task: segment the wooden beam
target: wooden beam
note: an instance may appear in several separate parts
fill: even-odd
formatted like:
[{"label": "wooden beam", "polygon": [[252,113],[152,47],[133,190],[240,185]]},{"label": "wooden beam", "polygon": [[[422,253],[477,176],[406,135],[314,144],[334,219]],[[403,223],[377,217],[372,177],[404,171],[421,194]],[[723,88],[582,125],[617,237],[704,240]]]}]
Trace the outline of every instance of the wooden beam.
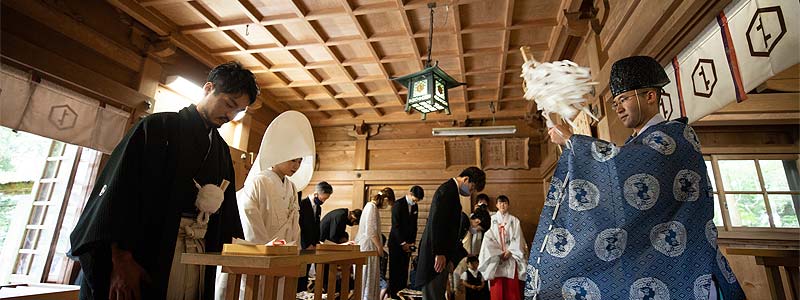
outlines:
[{"label": "wooden beam", "polygon": [[789,78],[785,79],[770,79],[765,82],[758,87],[759,90],[769,90],[785,92],[791,92],[796,93],[800,92],[800,79],[794,78]]},{"label": "wooden beam", "polygon": [[[453,26],[453,32],[455,33],[457,49],[459,55],[464,55],[464,50],[462,34],[462,27],[460,17],[460,10],[458,5],[456,5],[452,8]],[[467,73],[464,60],[463,58],[459,58],[459,81],[465,83],[466,83],[466,75]],[[461,111],[463,115],[468,115],[469,111],[469,104],[465,101]],[[459,88],[464,96],[465,100],[468,96],[468,93],[466,89],[466,85],[461,85]],[[504,70],[505,66],[500,66],[501,70]]]},{"label": "wooden beam", "polygon": [[[397,93],[397,89],[393,83],[389,79],[389,75],[387,71],[385,66],[379,60],[379,56],[371,42],[367,42],[366,45],[369,50],[371,55],[376,61],[382,74],[386,79],[390,87],[396,94],[395,98],[397,102],[401,105],[405,105],[405,103],[400,97]],[[360,35],[363,40],[367,40],[368,38],[360,22],[356,16],[353,12],[352,8],[347,0],[340,0],[340,3],[350,17],[352,22],[354,23]]]},{"label": "wooden beam", "polygon": [[714,113],[715,114],[752,113],[768,113],[791,112],[796,112],[800,111],[800,93],[773,93],[769,94],[747,94],[748,99],[740,103],[734,102],[726,106]]},{"label": "wooden beam", "polygon": [[[319,34],[320,30],[311,23],[307,17],[305,12],[301,10],[300,6],[296,2],[292,1],[293,9],[295,13],[304,21],[306,27],[314,33],[313,36],[320,44],[324,45],[326,40]],[[333,59],[332,63],[343,73],[348,81],[351,82],[355,79],[343,65],[340,58],[331,50],[329,46],[323,46],[329,56]],[[358,84],[354,84],[355,89],[360,97],[359,98],[365,99],[366,102],[377,116],[383,116],[383,112],[374,106],[374,102],[369,99],[362,88]],[[337,96],[334,96],[334,101],[344,108],[347,106],[343,101],[339,100]],[[307,70],[306,70],[316,82],[322,85],[322,81]],[[353,117],[357,116],[351,109],[344,109]],[[323,85],[323,89],[329,94],[332,94],[328,88]],[[290,51],[290,52],[294,57],[294,52]]]},{"label": "wooden beam", "polygon": [[800,112],[788,112],[784,113],[753,113],[731,114],[713,114],[705,117],[692,123],[693,126],[723,126],[746,125],[796,125],[800,124]]},{"label": "wooden beam", "polygon": [[[355,121],[363,121],[368,124],[403,123],[436,122],[471,119],[492,119],[493,116],[497,119],[522,119],[524,116],[524,111],[520,110],[519,111],[507,110],[493,114],[485,110],[479,112],[475,111],[471,112],[467,115],[456,113],[449,115],[442,113],[434,113],[428,114],[426,120],[422,121],[418,114],[407,114],[403,111],[397,112],[387,113],[382,117],[375,117],[362,115],[357,117]],[[331,118],[326,120],[322,120],[315,122],[314,126],[335,126],[348,125],[354,122],[353,118]]]},{"label": "wooden beam", "polygon": [[90,27],[71,18],[65,14],[44,6],[40,1],[30,1],[12,0],[10,1],[3,1],[3,5],[11,8],[80,43],[113,60],[123,66],[131,70],[138,72],[142,66],[143,62],[143,57],[135,51],[123,46],[99,33]]},{"label": "wooden beam", "polygon": [[[451,178],[459,171],[443,170],[415,170],[415,172],[399,172],[395,170],[365,170],[343,171],[315,171],[311,181],[327,181],[332,184],[349,184],[360,181],[362,184],[369,185],[382,184],[387,182],[391,182],[395,184],[438,184],[447,178]],[[544,166],[531,168],[530,170],[486,170],[486,183],[496,184],[509,183],[539,183],[544,177],[542,171],[549,169],[549,166]],[[354,183],[354,195],[359,194]],[[512,173],[513,177],[507,174]]]},{"label": "wooden beam", "polygon": [[[148,57],[145,60],[139,73],[138,84],[138,92],[150,98],[154,99],[159,86],[159,82],[162,74],[162,66],[152,58]],[[155,99],[149,110],[148,108],[148,113],[152,113],[155,106]]]},{"label": "wooden beam", "polygon": [[[513,17],[513,13],[515,0],[506,0],[506,9],[504,13],[504,32],[502,40],[502,50],[504,54],[501,57],[500,67],[505,70],[508,59],[507,59],[510,54],[509,51],[510,38],[511,30],[507,29],[512,25]],[[504,91],[503,87],[505,79],[505,72],[501,72],[498,78],[495,107],[496,111],[502,111],[502,106],[499,100],[503,98]]]},{"label": "wooden beam", "polygon": [[150,98],[118,82],[108,78],[82,65],[73,62],[45,49],[39,47],[4,31],[3,41],[0,45],[0,53],[2,53],[2,62],[14,65],[27,71],[34,70],[40,73],[46,78],[60,84],[64,84],[78,92],[105,102],[122,108],[135,109],[142,111],[146,102],[151,101]]}]

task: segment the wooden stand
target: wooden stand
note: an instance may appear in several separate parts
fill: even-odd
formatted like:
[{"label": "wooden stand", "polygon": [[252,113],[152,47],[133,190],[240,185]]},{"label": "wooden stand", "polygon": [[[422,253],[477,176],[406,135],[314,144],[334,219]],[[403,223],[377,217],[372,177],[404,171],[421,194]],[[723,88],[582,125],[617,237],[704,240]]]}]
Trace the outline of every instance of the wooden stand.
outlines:
[{"label": "wooden stand", "polygon": [[[336,271],[339,266],[342,271],[341,290],[343,295],[340,299],[348,299],[347,294],[350,290],[349,279],[353,266],[355,266],[355,285],[353,299],[360,299],[362,292],[360,288],[363,280],[361,269],[366,263],[367,257],[378,255],[375,251],[366,252],[356,251],[344,251],[304,250],[298,255],[272,256],[240,256],[222,255],[218,253],[184,253],[181,258],[181,263],[197,265],[222,266],[222,272],[230,274],[225,299],[232,300],[239,300],[239,293],[244,292],[245,299],[279,299],[277,293],[278,281],[281,277],[285,278],[283,300],[295,300],[298,278],[306,275],[306,265],[314,263],[319,273],[318,278],[322,278],[321,273],[327,264],[329,272],[329,282],[327,290],[331,293],[336,290]],[[314,300],[322,300],[322,284],[321,279],[315,286]],[[240,284],[244,278],[245,284],[245,291],[240,291]]]}]

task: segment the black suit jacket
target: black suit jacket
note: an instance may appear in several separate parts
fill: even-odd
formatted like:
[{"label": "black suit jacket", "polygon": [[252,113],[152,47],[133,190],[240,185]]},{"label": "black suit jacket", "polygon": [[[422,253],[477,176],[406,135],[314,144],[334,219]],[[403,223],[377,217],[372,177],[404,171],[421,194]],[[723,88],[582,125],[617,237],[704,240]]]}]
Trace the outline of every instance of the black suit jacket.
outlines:
[{"label": "black suit jacket", "polygon": [[455,264],[459,261],[455,261],[458,250],[461,215],[462,208],[458,191],[458,187],[454,180],[449,179],[438,188],[433,196],[428,219],[420,242],[418,264],[415,284],[421,286],[427,284],[437,274],[434,270],[434,260],[436,255],[445,255],[448,261]]},{"label": "black suit jacket", "polygon": [[405,196],[395,201],[391,211],[392,221],[389,239],[388,243],[390,247],[399,247],[404,243],[415,243],[416,239],[417,229],[418,205],[412,205],[410,212]]},{"label": "black suit jacket", "polygon": [[322,219],[319,227],[320,229],[320,241],[323,242],[327,240],[338,243],[345,237],[346,231],[346,226],[348,221],[349,211],[347,208],[338,208],[340,209],[335,209],[327,213]]},{"label": "black suit jacket", "polygon": [[320,241],[320,217],[321,207],[318,207],[318,213],[314,212],[310,197],[301,198],[299,205],[299,213],[300,211],[299,221],[301,232],[301,245],[302,249],[306,249],[309,245],[317,245]]}]

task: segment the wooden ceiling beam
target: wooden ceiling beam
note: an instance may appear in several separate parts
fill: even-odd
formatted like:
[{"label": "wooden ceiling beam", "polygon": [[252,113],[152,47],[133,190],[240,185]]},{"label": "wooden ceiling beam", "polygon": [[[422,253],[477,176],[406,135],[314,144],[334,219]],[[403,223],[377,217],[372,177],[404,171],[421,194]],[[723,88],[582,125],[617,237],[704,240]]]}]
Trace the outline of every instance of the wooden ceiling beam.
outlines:
[{"label": "wooden ceiling beam", "polygon": [[[133,0],[108,0],[109,3],[121,10],[161,36],[168,36],[171,42],[209,67],[213,67],[225,62],[220,59],[208,53],[211,51],[193,38],[176,32],[177,26],[161,18]],[[282,104],[269,101],[263,94],[258,96],[259,100],[273,110],[279,114],[287,109]]]},{"label": "wooden ceiling beam", "polygon": [[[502,41],[503,46],[502,50],[504,54],[501,57],[501,61],[500,66],[502,69],[506,69],[507,59],[509,55],[509,50],[510,38],[511,30],[505,28]],[[505,76],[506,72],[501,72],[497,82],[496,106],[495,107],[496,111],[502,111],[502,106],[499,100],[503,98],[504,89],[498,87],[502,87],[505,81]],[[507,28],[511,26],[513,18],[513,12],[515,0],[506,0],[506,9],[504,13],[504,27]]]},{"label": "wooden ceiling beam", "polygon": [[191,0],[139,0],[139,4],[144,7],[148,7],[160,5],[170,4],[188,2]]},{"label": "wooden ceiling beam", "polygon": [[[313,34],[314,39],[321,45],[325,44],[324,38],[319,34],[320,30],[313,25],[306,16],[307,12],[303,10],[297,2],[291,1],[294,12],[299,18],[303,20],[306,26]],[[341,58],[336,55],[330,48],[329,46],[324,46],[324,48],[328,54],[333,60],[332,62],[346,77],[351,83],[354,79],[347,69],[342,65]],[[383,115],[382,111],[374,107],[374,103],[367,98],[364,92],[358,84],[354,84],[354,87],[361,97],[358,98],[366,99],[366,103],[370,104],[374,113],[379,116]],[[332,95],[336,103],[345,108],[352,117],[356,116],[352,110],[346,109],[347,105],[343,101],[336,97],[338,95]],[[329,91],[327,86],[323,85],[323,89],[329,94],[334,94]],[[314,77],[315,81],[322,82],[318,78]],[[306,72],[311,73],[306,68]]]},{"label": "wooden ceiling beam", "polygon": [[[219,23],[220,23],[213,14],[201,4],[197,2],[188,2],[186,4],[188,9],[194,12],[202,18],[206,23],[209,26],[216,29]],[[223,36],[240,51],[246,50],[247,46],[247,42],[240,38],[236,33],[231,30],[222,30]],[[239,1],[240,7],[244,10],[246,15],[252,20],[257,20],[259,19],[257,10],[249,4],[244,4]],[[270,69],[271,65],[265,58],[258,54],[250,53],[249,55],[259,62],[261,68],[268,70]],[[302,96],[301,94],[291,87],[286,87],[293,93],[298,96]],[[266,101],[261,101],[274,109],[275,106]],[[286,80],[280,76],[276,76],[281,82],[286,83]],[[312,102],[312,106],[319,106]]]},{"label": "wooden ceiling beam", "polygon": [[[468,115],[457,113],[449,115],[442,113],[428,113],[425,121],[421,121],[418,115],[414,114],[408,114],[401,111],[397,112],[388,113],[383,117],[363,116],[358,118],[368,124],[405,123],[434,122],[448,121],[464,119],[491,119],[493,114],[489,112],[472,112]],[[333,117],[328,119],[318,121],[313,125],[321,127],[328,126],[353,125],[353,119],[349,118],[337,118]],[[524,117],[524,110],[509,110],[496,113],[493,116],[497,119],[520,119]]]},{"label": "wooden ceiling beam", "polygon": [[236,3],[239,6],[240,10],[244,12],[246,16],[251,22],[255,23],[259,23],[263,17],[255,6],[254,7],[250,1],[240,0],[236,1]]},{"label": "wooden ceiling beam", "polygon": [[140,72],[144,60],[142,55],[133,50],[123,46],[101,34],[85,24],[81,23],[66,15],[50,8],[37,1],[5,1],[1,3],[43,24],[50,25],[50,28],[94,50],[133,71]]},{"label": "wooden ceiling beam", "polygon": [[[462,35],[462,27],[460,17],[460,10],[458,4],[452,8],[453,28],[453,32],[455,32],[457,51],[458,56],[463,56],[465,52],[464,49]],[[464,61],[464,58],[460,58],[458,67],[459,71],[459,81],[465,83],[466,83],[466,75],[467,73]],[[461,111],[465,115],[469,115],[469,104],[464,103]],[[465,85],[461,85],[459,88],[464,96],[465,101],[467,99],[468,95]]]},{"label": "wooden ceiling beam", "polygon": [[[368,42],[366,45],[370,52],[375,62],[377,62],[380,70],[382,74],[385,78],[388,84],[395,93],[395,98],[398,103],[405,106],[405,103],[400,97],[394,84],[390,81],[388,73],[384,65],[380,63],[380,59],[372,43]],[[347,13],[351,20],[355,25],[360,35],[363,40],[368,40],[367,35],[364,30],[361,24],[356,15],[353,14],[353,10],[350,4],[347,0],[340,0],[340,3]],[[349,72],[344,72],[347,73],[349,77]]]}]

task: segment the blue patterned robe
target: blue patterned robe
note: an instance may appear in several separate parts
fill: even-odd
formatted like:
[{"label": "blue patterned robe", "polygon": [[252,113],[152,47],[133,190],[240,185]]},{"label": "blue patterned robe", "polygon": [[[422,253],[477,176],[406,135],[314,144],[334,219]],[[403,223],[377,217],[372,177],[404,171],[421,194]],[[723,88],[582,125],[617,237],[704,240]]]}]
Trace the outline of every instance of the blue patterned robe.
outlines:
[{"label": "blue patterned robe", "polygon": [[713,220],[713,196],[698,140],[692,128],[680,122],[670,121],[651,126],[621,147],[588,136],[574,135],[571,139],[573,149],[564,151],[553,176],[532,246],[524,295],[527,299],[707,299],[713,282],[720,289],[725,300],[744,299],[744,294],[728,264],[716,245],[717,232]]}]

